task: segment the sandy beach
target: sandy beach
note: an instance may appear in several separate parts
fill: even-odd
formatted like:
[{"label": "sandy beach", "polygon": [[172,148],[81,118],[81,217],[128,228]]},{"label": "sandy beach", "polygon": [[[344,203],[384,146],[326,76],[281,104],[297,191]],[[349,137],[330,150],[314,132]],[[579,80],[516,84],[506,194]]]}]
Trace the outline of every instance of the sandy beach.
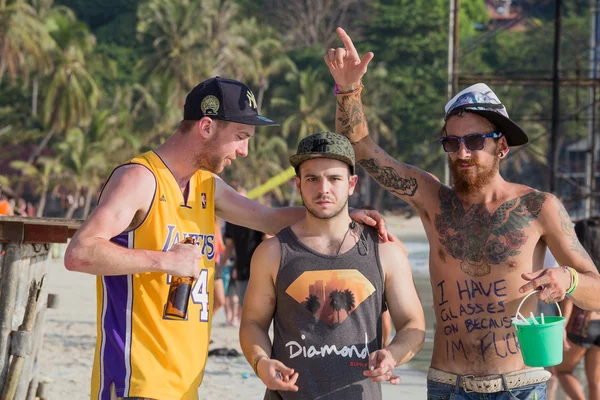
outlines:
[{"label": "sandy beach", "polygon": [[[39,361],[39,368],[47,382],[48,400],[69,399],[90,399],[90,380],[96,335],[95,296],[95,276],[70,272],[64,268],[62,258],[49,260],[49,272],[47,278],[48,292],[58,294],[60,303],[57,309],[50,310],[46,313],[45,334],[42,352]],[[223,400],[262,399],[264,387],[242,355],[239,345],[237,328],[224,326],[225,318],[223,310],[219,310],[214,317],[210,349],[227,347],[238,350],[240,357],[209,357],[203,384],[199,390],[200,399]],[[411,362],[396,368],[402,382],[396,386],[383,384],[384,399],[426,399],[426,372],[431,358],[434,321],[432,297],[428,274],[415,271],[415,282],[425,310],[427,328],[425,348]],[[426,242],[421,222],[418,218],[387,217],[389,229],[402,240]]]}]

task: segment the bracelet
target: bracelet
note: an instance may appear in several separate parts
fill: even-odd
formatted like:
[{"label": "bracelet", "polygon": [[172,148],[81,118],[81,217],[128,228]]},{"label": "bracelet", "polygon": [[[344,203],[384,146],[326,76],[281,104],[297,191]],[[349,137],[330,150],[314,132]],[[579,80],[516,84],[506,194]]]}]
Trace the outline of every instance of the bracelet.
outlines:
[{"label": "bracelet", "polygon": [[576,270],[570,267],[567,267],[571,275],[571,283],[569,288],[566,293],[566,296],[569,296],[574,292],[578,285],[578,279],[579,281],[578,273]]},{"label": "bracelet", "polygon": [[266,354],[262,354],[258,356],[257,356],[254,361],[253,364],[253,369],[258,378],[259,377],[257,369],[259,361],[264,358],[270,359],[269,358]]},{"label": "bracelet", "polygon": [[357,88],[349,91],[347,92],[340,92],[339,89],[338,85],[336,82],[334,89],[334,95],[347,95],[360,94],[364,86],[361,82]]}]

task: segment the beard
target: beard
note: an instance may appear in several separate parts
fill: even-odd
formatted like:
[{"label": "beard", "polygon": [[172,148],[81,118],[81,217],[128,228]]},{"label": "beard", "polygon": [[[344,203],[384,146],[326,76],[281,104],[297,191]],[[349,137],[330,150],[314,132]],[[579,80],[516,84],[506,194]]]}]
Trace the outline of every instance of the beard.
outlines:
[{"label": "beard", "polygon": [[214,173],[219,173],[223,171],[224,167],[225,158],[220,155],[219,148],[220,146],[218,138],[219,138],[218,132],[207,144],[202,154],[197,154],[194,158],[194,162],[197,169],[204,169]]},{"label": "beard", "polygon": [[[456,193],[471,193],[480,191],[483,188],[498,174],[499,168],[499,159],[494,157],[491,165],[486,167],[482,166],[476,159],[472,159],[462,160],[458,159],[454,162],[448,157],[448,165],[453,177],[453,187]],[[459,164],[464,164],[466,163],[475,167],[475,168],[466,171],[459,168]]]},{"label": "beard", "polygon": [[[332,210],[328,211],[322,210],[318,210],[310,205],[308,201],[305,198],[302,192],[299,193],[302,199],[303,203],[305,207],[311,215],[318,219],[325,220],[333,218],[340,214],[348,203],[348,197],[346,197],[342,204],[338,207]],[[313,200],[316,201],[325,199],[329,200],[333,200],[329,197],[325,196],[318,196]]]}]

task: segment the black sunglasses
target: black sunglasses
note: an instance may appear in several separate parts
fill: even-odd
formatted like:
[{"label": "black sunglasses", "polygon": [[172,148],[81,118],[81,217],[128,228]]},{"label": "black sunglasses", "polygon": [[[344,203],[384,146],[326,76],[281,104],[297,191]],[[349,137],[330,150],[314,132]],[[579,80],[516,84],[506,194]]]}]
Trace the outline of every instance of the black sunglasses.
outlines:
[{"label": "black sunglasses", "polygon": [[467,135],[463,137],[451,136],[446,136],[439,139],[439,140],[442,145],[445,152],[449,153],[453,153],[459,150],[461,141],[469,151],[478,151],[484,148],[485,140],[487,138],[500,138],[503,134],[500,132],[492,132],[487,134],[480,134],[476,133]]}]

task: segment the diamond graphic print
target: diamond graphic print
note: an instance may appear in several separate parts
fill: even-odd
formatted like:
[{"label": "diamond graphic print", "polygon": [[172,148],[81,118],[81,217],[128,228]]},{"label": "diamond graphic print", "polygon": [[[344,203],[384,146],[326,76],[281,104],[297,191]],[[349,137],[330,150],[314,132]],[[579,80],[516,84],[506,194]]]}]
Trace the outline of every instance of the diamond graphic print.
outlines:
[{"label": "diamond graphic print", "polygon": [[375,291],[374,285],[358,270],[345,270],[309,271],[303,273],[287,288],[286,293],[309,311],[317,319],[331,327],[338,326],[363,302]]}]

